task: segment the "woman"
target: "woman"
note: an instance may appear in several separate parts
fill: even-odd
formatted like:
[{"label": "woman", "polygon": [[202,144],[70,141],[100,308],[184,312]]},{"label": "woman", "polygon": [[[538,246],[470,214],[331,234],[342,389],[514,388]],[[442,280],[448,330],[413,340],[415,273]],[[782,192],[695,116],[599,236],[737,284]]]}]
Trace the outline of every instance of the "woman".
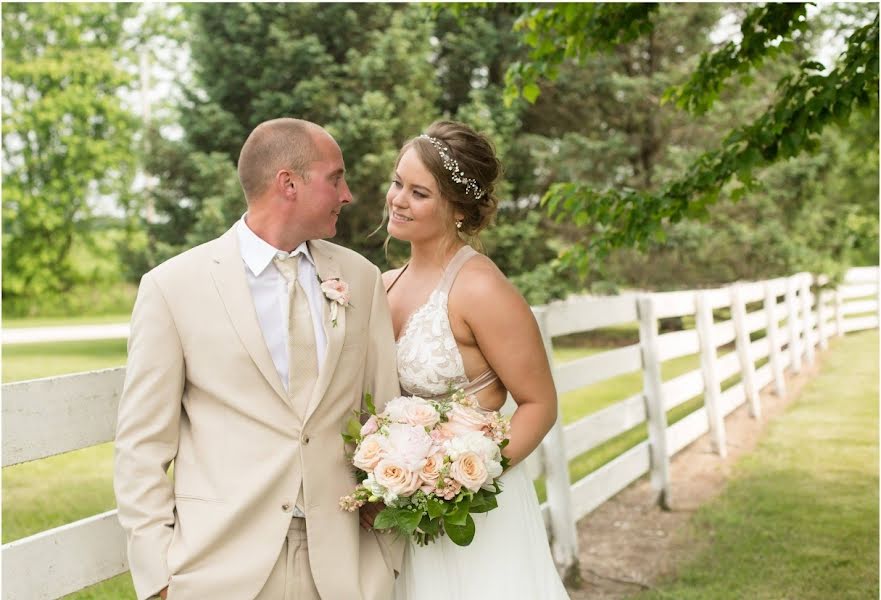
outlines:
[{"label": "woman", "polygon": [[503,490],[498,497],[498,508],[475,516],[476,534],[470,546],[458,547],[445,536],[423,547],[409,544],[395,590],[395,600],[542,599],[568,598],[552,560],[534,488],[521,463],[536,448],[557,418],[557,396],[537,324],[525,300],[489,258],[478,253],[465,243],[462,236],[474,236],[490,222],[498,203],[493,190],[501,170],[490,141],[461,123],[438,122],[402,147],[387,196],[388,234],[411,244],[411,257],[405,267],[384,274],[397,342],[399,376],[404,393],[426,397],[446,396],[453,387],[476,395],[481,408],[490,411],[501,409],[509,392],[518,406],[512,416],[510,442],[504,451],[512,466],[502,478]]}]

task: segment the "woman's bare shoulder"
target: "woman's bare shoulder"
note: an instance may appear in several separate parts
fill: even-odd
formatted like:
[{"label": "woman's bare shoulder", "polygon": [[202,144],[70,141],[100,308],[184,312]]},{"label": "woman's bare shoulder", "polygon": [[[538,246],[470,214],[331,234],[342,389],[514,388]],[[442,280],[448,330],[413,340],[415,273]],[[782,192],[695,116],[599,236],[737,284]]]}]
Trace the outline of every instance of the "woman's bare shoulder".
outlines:
[{"label": "woman's bare shoulder", "polygon": [[386,271],[382,273],[383,286],[387,291],[390,286],[400,274],[404,267],[393,269]]},{"label": "woman's bare shoulder", "polygon": [[522,299],[518,290],[490,258],[482,254],[467,261],[463,266],[457,277],[456,283],[453,289],[458,292],[460,298],[479,299],[485,302],[475,303],[476,304],[491,305],[493,301],[504,301],[508,302]]}]

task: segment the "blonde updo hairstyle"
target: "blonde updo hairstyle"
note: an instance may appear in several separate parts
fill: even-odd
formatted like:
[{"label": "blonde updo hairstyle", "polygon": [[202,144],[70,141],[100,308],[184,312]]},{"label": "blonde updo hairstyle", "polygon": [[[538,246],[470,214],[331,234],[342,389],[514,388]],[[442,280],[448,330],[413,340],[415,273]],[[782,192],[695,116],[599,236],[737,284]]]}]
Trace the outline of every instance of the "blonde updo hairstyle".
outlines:
[{"label": "blonde updo hairstyle", "polygon": [[425,137],[416,137],[403,146],[396,162],[396,167],[407,149],[413,148],[423,164],[435,178],[441,196],[450,203],[450,214],[457,212],[463,214],[462,225],[459,232],[469,237],[475,237],[490,224],[498,206],[498,199],[495,194],[495,187],[501,175],[501,166],[492,143],[488,138],[462,123],[453,121],[436,121],[424,133],[444,145],[446,150],[457,163],[464,177],[473,179],[484,193],[478,200],[471,191],[466,191],[466,186],[453,180],[451,171],[446,168],[437,148]]}]

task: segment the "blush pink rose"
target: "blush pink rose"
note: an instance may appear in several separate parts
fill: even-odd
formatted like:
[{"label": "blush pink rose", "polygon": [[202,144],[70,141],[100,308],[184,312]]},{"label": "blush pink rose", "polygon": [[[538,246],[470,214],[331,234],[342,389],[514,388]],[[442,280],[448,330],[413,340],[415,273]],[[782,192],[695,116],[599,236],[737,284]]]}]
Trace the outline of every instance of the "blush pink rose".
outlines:
[{"label": "blush pink rose", "polygon": [[450,466],[450,476],[469,490],[475,492],[481,488],[488,478],[489,474],[483,460],[477,453],[471,452],[465,452],[458,457]]},{"label": "blush pink rose", "polygon": [[375,415],[371,415],[369,419],[362,426],[360,430],[360,435],[363,437],[375,433],[379,430],[379,425],[377,417]]},{"label": "blush pink rose", "polygon": [[446,429],[455,435],[459,435],[473,431],[483,431],[489,422],[486,416],[477,410],[455,403],[447,415],[448,419]]},{"label": "blush pink rose", "polygon": [[421,488],[424,492],[429,493],[433,492],[436,487],[444,461],[444,455],[441,453],[436,453],[429,456],[419,475],[422,483]]},{"label": "blush pink rose", "polygon": [[415,398],[403,408],[402,415],[402,421],[410,425],[431,428],[435,426],[440,420],[440,415],[431,403],[425,400]]},{"label": "blush pink rose", "polygon": [[322,291],[329,300],[337,303],[342,306],[348,306],[349,303],[350,293],[349,287],[347,283],[338,279],[331,279],[322,282],[320,286]]},{"label": "blush pink rose", "polygon": [[412,471],[390,459],[383,459],[378,463],[373,472],[376,482],[398,496],[409,496],[418,489],[421,483],[419,473]]},{"label": "blush pink rose", "polygon": [[357,468],[369,472],[374,468],[385,455],[385,440],[380,436],[375,434],[371,434],[362,439],[357,448],[353,458],[353,465]]},{"label": "blush pink rose", "polygon": [[448,423],[442,423],[431,431],[429,435],[436,445],[442,446],[444,442],[455,437],[455,433],[448,427]]}]

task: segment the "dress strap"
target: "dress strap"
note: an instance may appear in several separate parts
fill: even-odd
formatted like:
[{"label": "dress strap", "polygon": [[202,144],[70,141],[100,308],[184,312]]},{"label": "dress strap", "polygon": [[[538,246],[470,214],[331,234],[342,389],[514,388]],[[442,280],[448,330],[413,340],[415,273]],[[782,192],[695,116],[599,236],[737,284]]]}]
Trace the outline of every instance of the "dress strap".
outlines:
[{"label": "dress strap", "polygon": [[409,266],[409,261],[399,272],[393,281],[385,291],[386,291],[387,294],[397,282]]},{"label": "dress strap", "polygon": [[498,375],[490,368],[464,386],[463,390],[466,395],[476,394],[477,393],[489,386],[498,380]]},{"label": "dress strap", "polygon": [[480,254],[470,246],[466,245],[457,251],[446,268],[442,278],[437,288],[440,291],[448,294],[459,272],[466,262],[474,256]]}]

